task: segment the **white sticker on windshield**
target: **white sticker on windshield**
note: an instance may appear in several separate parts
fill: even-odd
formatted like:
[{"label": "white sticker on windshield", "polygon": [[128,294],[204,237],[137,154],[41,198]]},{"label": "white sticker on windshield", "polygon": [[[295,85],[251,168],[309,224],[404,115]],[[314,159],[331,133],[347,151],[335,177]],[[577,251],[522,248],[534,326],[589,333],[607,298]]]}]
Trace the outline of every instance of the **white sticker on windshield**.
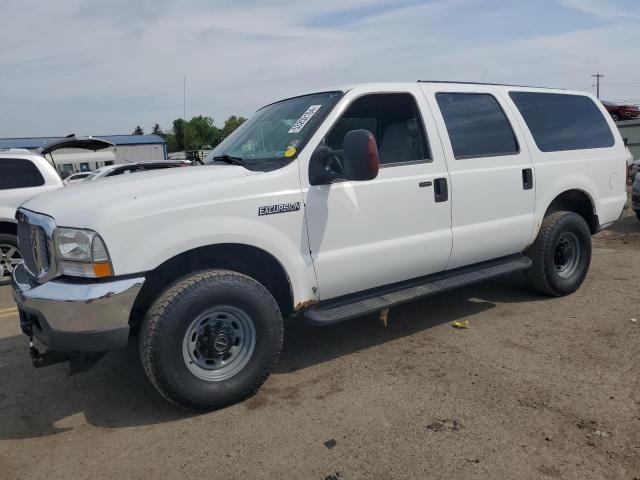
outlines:
[{"label": "white sticker on windshield", "polygon": [[295,133],[299,133],[306,124],[321,107],[323,105],[311,105],[303,114],[300,118],[296,121],[288,132],[290,134]]}]

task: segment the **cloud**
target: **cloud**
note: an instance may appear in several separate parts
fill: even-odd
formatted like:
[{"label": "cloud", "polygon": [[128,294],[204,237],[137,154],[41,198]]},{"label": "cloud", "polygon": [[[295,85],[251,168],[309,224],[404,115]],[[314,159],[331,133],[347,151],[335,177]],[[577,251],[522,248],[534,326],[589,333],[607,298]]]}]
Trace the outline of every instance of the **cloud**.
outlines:
[{"label": "cloud", "polygon": [[637,0],[562,0],[562,4],[567,7],[586,13],[607,21],[632,20],[636,20],[640,19]]},{"label": "cloud", "polygon": [[210,114],[219,125],[230,114],[249,115],[262,105],[276,99],[331,86],[364,81],[414,81],[419,78],[454,79],[537,84],[591,90],[590,74],[598,70],[606,73],[602,91],[611,99],[640,97],[635,86],[606,84],[640,82],[640,68],[634,60],[640,33],[628,17],[639,13],[635,2],[617,16],[599,11],[617,8],[613,2],[597,2],[598,12],[592,10],[594,2],[571,0],[540,0],[533,2],[454,0],[376,0],[229,1],[181,0],[58,0],[54,2],[4,0],[0,4],[0,16],[7,20],[0,31],[0,136],[130,133],[138,123],[148,130],[157,121],[166,129],[174,118],[182,115],[183,76],[187,75],[187,115]]}]

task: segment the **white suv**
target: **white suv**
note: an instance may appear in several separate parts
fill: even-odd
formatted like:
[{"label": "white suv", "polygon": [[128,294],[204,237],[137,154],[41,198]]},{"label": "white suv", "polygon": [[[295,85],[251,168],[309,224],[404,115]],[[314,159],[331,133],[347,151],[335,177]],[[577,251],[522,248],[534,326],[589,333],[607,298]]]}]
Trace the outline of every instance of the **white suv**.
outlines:
[{"label": "white suv", "polygon": [[283,343],[283,317],[294,316],[317,325],[326,325],[509,272],[524,271],[533,288],[551,296],[567,295],[579,288],[588,273],[591,256],[591,235],[618,220],[626,201],[625,174],[628,152],[609,114],[593,96],[581,92],[498,85],[420,82],[358,85],[291,98],[264,107],[213,150],[203,166],[123,176],[46,194],[27,202],[18,212],[20,243],[25,250],[25,263],[14,271],[13,287],[25,334],[37,338],[51,350],[43,354],[34,347],[31,351],[36,366],[70,358],[73,371],[84,367],[103,352],[126,346],[130,332],[139,331],[139,352],[147,376],[164,398],[183,407],[208,410],[251,395],[265,380],[278,359]]},{"label": "white suv", "polygon": [[14,267],[22,261],[17,240],[17,223],[15,219],[16,210],[18,206],[28,199],[38,194],[63,187],[63,183],[54,167],[42,156],[23,149],[8,149],[0,152],[0,285],[9,284]]},{"label": "white suv", "polygon": [[[94,151],[113,146],[111,142],[97,138],[87,137],[76,137],[71,135],[58,141],[50,143],[35,153],[25,149],[9,149],[0,151],[0,285],[9,284],[14,267],[22,261],[17,239],[16,209],[25,201],[41,193],[61,188],[64,184],[53,164],[53,152],[63,148],[77,148]],[[45,155],[49,155],[52,160],[47,159]]]}]

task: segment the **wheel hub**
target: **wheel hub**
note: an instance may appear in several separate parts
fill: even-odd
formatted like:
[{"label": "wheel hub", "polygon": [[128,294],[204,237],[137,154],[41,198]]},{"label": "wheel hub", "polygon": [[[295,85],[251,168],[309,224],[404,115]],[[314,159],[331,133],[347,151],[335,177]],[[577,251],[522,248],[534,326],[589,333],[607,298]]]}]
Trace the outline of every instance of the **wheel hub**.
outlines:
[{"label": "wheel hub", "polygon": [[243,369],[249,361],[254,353],[256,342],[256,331],[252,319],[245,311],[234,306],[226,305],[220,305],[207,310],[196,317],[187,329],[183,341],[183,356],[187,369],[195,376],[206,381],[223,381],[233,376]]},{"label": "wheel hub", "polygon": [[8,244],[0,244],[0,280],[4,281],[8,279],[11,275],[15,266],[22,261],[20,253],[18,249],[12,245]]},{"label": "wheel hub", "polygon": [[207,324],[197,338],[196,347],[203,356],[212,359],[222,357],[229,352],[233,345],[234,337],[233,329],[227,324],[217,321],[214,325]]},{"label": "wheel hub", "polygon": [[576,236],[570,232],[566,232],[561,235],[556,244],[554,251],[554,264],[559,276],[563,278],[570,278],[576,271],[580,262],[580,255],[581,253],[580,244]]}]

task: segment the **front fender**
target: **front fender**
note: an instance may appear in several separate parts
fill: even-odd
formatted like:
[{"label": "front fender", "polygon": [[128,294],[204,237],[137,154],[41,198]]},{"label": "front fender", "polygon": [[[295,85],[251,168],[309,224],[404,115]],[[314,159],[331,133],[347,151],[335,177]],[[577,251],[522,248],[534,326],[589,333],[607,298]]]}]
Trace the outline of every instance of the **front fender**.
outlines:
[{"label": "front fender", "polygon": [[15,208],[4,207],[0,206],[0,223],[8,223],[17,224],[17,222],[15,218],[16,210]]},{"label": "front fender", "polygon": [[[315,276],[309,250],[303,212],[287,214],[299,216],[299,222],[293,222],[291,218],[273,224],[263,221],[246,218],[229,216],[213,216],[204,221],[200,218],[184,218],[177,222],[156,223],[152,231],[136,226],[136,235],[107,235],[105,239],[110,251],[115,273],[120,276],[153,270],[168,260],[182,253],[196,248],[218,244],[239,244],[258,248],[270,254],[282,265],[290,280],[295,304],[317,298]],[[135,243],[128,245],[117,237],[136,239]],[[283,223],[297,226],[296,230],[282,229]]]}]

